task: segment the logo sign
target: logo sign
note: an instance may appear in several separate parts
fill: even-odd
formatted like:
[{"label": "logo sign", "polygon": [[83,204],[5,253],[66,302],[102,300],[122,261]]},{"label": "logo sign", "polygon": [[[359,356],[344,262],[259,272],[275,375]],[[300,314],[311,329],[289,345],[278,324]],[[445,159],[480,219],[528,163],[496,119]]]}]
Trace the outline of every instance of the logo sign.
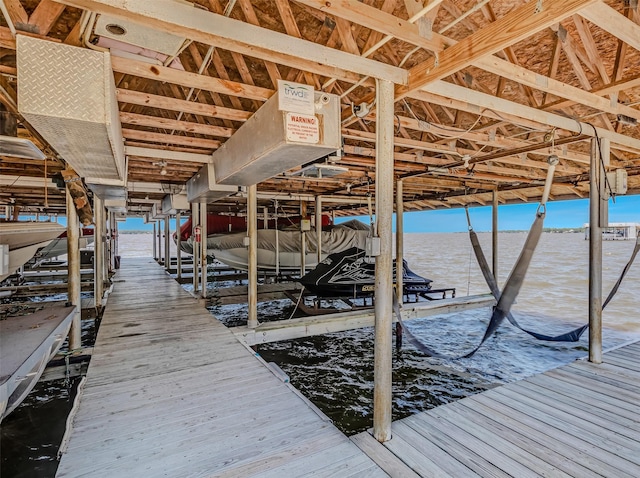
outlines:
[{"label": "logo sign", "polygon": [[320,137],[320,130],[318,118],[315,116],[289,112],[286,115],[286,137],[287,141],[302,143],[318,144]]},{"label": "logo sign", "polygon": [[279,110],[304,114],[311,115],[315,114],[314,95],[314,88],[308,85],[281,80],[278,80],[278,104]]}]

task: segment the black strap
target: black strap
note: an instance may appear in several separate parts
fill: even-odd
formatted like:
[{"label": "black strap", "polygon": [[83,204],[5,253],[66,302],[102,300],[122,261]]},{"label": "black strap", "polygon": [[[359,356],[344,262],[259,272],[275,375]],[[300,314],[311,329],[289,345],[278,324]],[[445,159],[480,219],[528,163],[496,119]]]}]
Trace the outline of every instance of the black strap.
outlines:
[{"label": "black strap", "polygon": [[638,236],[636,242],[635,246],[630,259],[623,269],[622,273],[604,302],[602,308],[604,309],[614,296],[617,292],[620,285],[626,274],[633,263],[637,254],[640,250],[640,236]]},{"label": "black strap", "polygon": [[[470,240],[478,263],[486,282],[495,298],[498,299],[500,296],[500,292],[494,276],[491,272],[489,266],[479,242],[477,235],[471,225],[468,210],[466,210],[469,229]],[[539,340],[552,341],[574,342],[579,340],[582,334],[588,329],[588,325],[582,326],[569,332],[556,336],[551,336],[535,332],[524,328],[518,323],[510,312],[505,315],[512,325],[516,327]]]},{"label": "black strap", "polygon": [[484,335],[480,342],[473,350],[466,354],[457,357],[453,357],[441,354],[430,348],[424,344],[418,339],[405,327],[401,317],[400,308],[394,293],[394,308],[396,315],[410,342],[423,353],[428,356],[440,358],[451,359],[468,358],[475,354],[487,339],[494,333],[501,323],[505,316],[510,315],[510,309],[518,294],[524,280],[525,275],[542,232],[545,212],[538,212],[531,228],[519,257],[506,283],[501,295],[497,289],[497,285],[495,285],[496,292],[499,296],[498,302],[494,309],[490,320]]}]

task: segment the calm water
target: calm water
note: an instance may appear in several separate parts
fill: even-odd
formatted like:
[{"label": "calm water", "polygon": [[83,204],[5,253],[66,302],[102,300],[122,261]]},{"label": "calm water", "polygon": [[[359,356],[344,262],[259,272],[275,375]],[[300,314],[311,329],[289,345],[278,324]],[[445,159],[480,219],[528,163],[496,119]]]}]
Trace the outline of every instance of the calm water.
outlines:
[{"label": "calm water", "polygon": [[[539,342],[505,324],[474,357],[453,362],[426,358],[409,344],[394,353],[394,419],[475,393],[484,389],[567,363],[587,354],[588,333],[578,343],[566,344]],[[351,434],[371,426],[373,339],[372,328],[260,346],[259,353],[268,361],[275,361],[290,376],[291,382],[313,401],[346,433]],[[588,244],[581,234],[558,234],[544,233],[514,310],[515,317],[525,327],[550,334],[563,332],[587,321]],[[74,383],[49,382],[39,385],[26,401],[2,423],[0,477],[46,477],[55,475],[57,449],[74,392]],[[405,236],[405,258],[416,273],[434,280],[434,287],[457,287],[458,296],[488,292],[471,251],[467,234],[455,234],[409,234]],[[409,323],[412,332],[434,348],[454,354],[473,348],[486,326],[491,311],[482,309],[454,315],[419,319]],[[603,314],[605,349],[640,337],[639,299],[635,293],[640,282],[640,264],[634,264],[617,295]],[[629,257],[634,244],[630,241],[605,241],[603,282],[606,295]],[[525,233],[501,233],[499,283],[506,279],[525,239]],[[123,257],[152,256],[152,234],[121,234],[118,253]],[[292,302],[285,300],[260,304],[260,320],[271,320],[289,317],[293,310]],[[246,306],[211,307],[213,314],[230,326],[246,322]],[[490,262],[490,234],[478,234]]]}]

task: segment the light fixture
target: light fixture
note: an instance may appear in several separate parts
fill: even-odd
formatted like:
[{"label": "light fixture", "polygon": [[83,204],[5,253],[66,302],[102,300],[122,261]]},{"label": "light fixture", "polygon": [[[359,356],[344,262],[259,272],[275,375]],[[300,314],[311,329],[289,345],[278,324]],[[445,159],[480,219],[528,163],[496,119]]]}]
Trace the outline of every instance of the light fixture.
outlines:
[{"label": "light fixture", "polygon": [[167,175],[167,171],[166,167],[167,165],[166,161],[163,160],[153,163],[153,165],[161,168],[160,173],[160,175],[165,176]]}]

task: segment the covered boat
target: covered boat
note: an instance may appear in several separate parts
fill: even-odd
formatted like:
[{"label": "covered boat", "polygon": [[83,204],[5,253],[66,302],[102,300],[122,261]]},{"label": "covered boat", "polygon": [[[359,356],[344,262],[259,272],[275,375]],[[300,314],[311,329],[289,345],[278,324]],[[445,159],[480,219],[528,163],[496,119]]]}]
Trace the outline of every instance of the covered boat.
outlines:
[{"label": "covered boat", "polygon": [[[238,233],[243,233],[247,231],[246,217],[221,214],[209,213],[207,216],[207,233],[208,237],[217,237],[221,235],[232,235]],[[301,216],[295,216],[268,220],[266,225],[264,219],[258,219],[257,224],[258,230],[269,229],[274,229],[285,230],[299,227]],[[192,237],[193,224],[190,216],[187,221],[180,227],[181,250],[188,254],[193,254],[193,241],[189,239]],[[322,225],[323,229],[330,227],[332,223],[330,215],[322,215]],[[177,243],[177,237],[175,232],[172,239]]]},{"label": "covered boat", "polygon": [[[332,254],[325,259],[313,270],[302,277],[299,282],[309,291],[320,297],[329,298],[359,298],[373,296],[375,287],[375,262],[373,257],[368,257],[363,249],[358,247],[352,247],[341,252]],[[402,274],[403,280],[403,294],[419,296],[429,300],[444,297],[448,291],[455,296],[455,289],[432,289],[432,280],[420,276],[409,269],[407,262],[403,260]],[[393,271],[393,281],[396,282],[396,264],[394,260]],[[437,295],[442,297],[433,297]]]},{"label": "covered boat", "polygon": [[[258,267],[262,271],[289,270],[297,271],[301,268],[302,246],[304,239],[305,265],[306,270],[315,268],[318,264],[317,253],[317,236],[315,230],[309,231],[303,236],[299,230],[292,230],[259,229],[257,233],[258,237],[257,253]],[[365,224],[354,220],[327,228],[321,232],[321,243],[322,259],[333,253],[344,251],[353,247],[364,248],[366,239],[369,235],[369,229]],[[215,259],[237,269],[248,270],[248,248],[245,244],[246,233],[212,235],[207,238],[207,254],[210,259]],[[189,238],[187,242],[193,248],[193,238]]]}]

